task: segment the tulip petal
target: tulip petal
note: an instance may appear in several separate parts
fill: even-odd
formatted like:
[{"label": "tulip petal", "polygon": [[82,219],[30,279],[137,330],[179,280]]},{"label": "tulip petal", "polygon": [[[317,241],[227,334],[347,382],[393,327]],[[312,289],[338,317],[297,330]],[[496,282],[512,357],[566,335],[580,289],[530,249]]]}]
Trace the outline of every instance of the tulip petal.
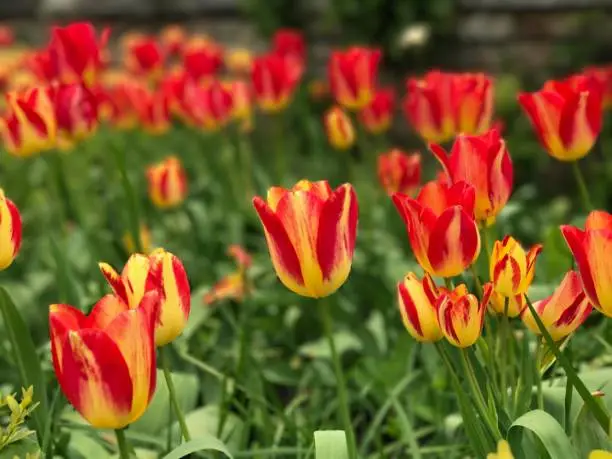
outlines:
[{"label": "tulip petal", "polygon": [[49,311],[49,324],[51,347],[54,368],[57,375],[62,372],[63,356],[62,358],[63,346],[62,344],[68,332],[81,330],[86,320],[86,316],[78,309],[66,304],[55,304],[50,306]]},{"label": "tulip petal", "polygon": [[22,225],[20,213],[12,201],[5,197],[1,189],[0,192],[0,271],[11,265],[21,246],[22,232]]},{"label": "tulip petal", "polygon": [[567,225],[562,225],[561,231],[566,242],[575,259],[582,281],[583,286],[586,294],[597,308],[600,304],[595,286],[595,281],[587,255],[585,248],[585,241],[586,233],[578,228]]},{"label": "tulip petal", "polygon": [[169,343],[179,336],[184,328],[190,313],[190,290],[188,277],[182,264],[177,257],[165,251],[162,261],[162,284],[164,296],[158,322],[156,329],[155,340],[157,346],[161,346]]},{"label": "tulip petal", "polygon": [[56,373],[60,385],[67,399],[83,416],[89,423],[98,428],[120,429],[129,424],[132,419],[130,413],[132,406],[133,383],[123,355],[115,342],[103,331],[91,329],[68,332],[62,341],[60,372]]},{"label": "tulip petal", "polygon": [[98,265],[101,272],[111,287],[114,293],[126,303],[128,303],[128,298],[123,281],[120,275],[116,272],[114,268],[106,263],[102,262],[98,264]]},{"label": "tulip petal", "polygon": [[428,273],[432,273],[433,269],[428,256],[428,247],[431,239],[430,234],[436,224],[436,217],[433,211],[427,207],[422,206],[418,201],[409,197],[396,192],[392,197],[395,205],[403,219],[406,226],[411,247],[416,259],[423,269]]},{"label": "tulip petal", "polygon": [[[610,253],[612,253],[612,230],[591,230],[586,232],[584,243],[584,248],[585,254],[588,260],[589,272],[591,274],[598,302],[595,304],[602,313],[610,317],[612,316],[612,267],[610,263]],[[587,277],[581,271],[584,283]],[[587,288],[585,283],[585,291],[589,293]]]},{"label": "tulip petal", "polygon": [[595,210],[590,212],[586,219],[584,226],[586,230],[612,229],[612,214],[602,210]]},{"label": "tulip petal", "polygon": [[121,313],[127,311],[129,308],[127,304],[122,299],[115,295],[108,294],[103,297],[95,304],[90,313],[84,320],[84,328],[95,328],[104,329]]}]

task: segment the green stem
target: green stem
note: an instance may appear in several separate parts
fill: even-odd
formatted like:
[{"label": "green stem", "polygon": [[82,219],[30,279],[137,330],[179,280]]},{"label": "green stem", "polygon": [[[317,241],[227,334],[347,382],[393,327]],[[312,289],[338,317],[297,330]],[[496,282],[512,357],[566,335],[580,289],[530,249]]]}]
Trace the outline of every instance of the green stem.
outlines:
[{"label": "green stem", "polygon": [[572,167],[579,190],[584,208],[588,212],[592,210],[593,208],[592,202],[582,173],[578,164],[578,161],[572,161]]},{"label": "green stem", "polygon": [[176,391],[170,370],[166,350],[164,346],[159,349],[160,353],[160,362],[168,390],[170,401],[176,417],[177,417],[183,437],[185,441],[190,441],[191,437],[182,411],[178,402]]},{"label": "green stem", "polygon": [[130,455],[129,454],[129,449],[127,441],[125,435],[125,429],[116,429],[115,432],[119,453],[120,459],[129,459]]},{"label": "green stem", "polygon": [[495,421],[491,419],[480,389],[479,387],[466,349],[460,349],[461,361],[474,399],[481,416],[489,428],[490,432],[497,441],[503,438]]},{"label": "green stem", "polygon": [[483,289],[477,272],[476,265],[473,263],[470,268],[474,279],[474,283],[476,288],[477,297],[482,298]]},{"label": "green stem", "polygon": [[484,246],[487,259],[486,258],[487,263],[486,266],[488,271],[490,266],[492,254],[491,251],[492,249],[490,245],[490,240],[489,227],[483,224],[481,231],[481,237],[482,245]]},{"label": "green stem", "polygon": [[509,351],[508,346],[509,340],[508,336],[509,324],[508,314],[509,302],[509,298],[504,298],[504,313],[501,319],[500,330],[500,346],[499,353],[500,361],[502,362],[500,374],[501,380],[501,394],[503,406],[507,406],[508,397],[507,388],[508,384],[507,380],[508,366],[508,355]]},{"label": "green stem", "polygon": [[142,253],[143,247],[140,235],[140,221],[138,203],[137,198],[127,173],[127,169],[125,153],[125,146],[119,146],[114,141],[111,145],[111,150],[113,153],[116,165],[120,173],[123,188],[126,196],[128,207],[128,215],[129,225],[133,240],[136,252]]},{"label": "green stem", "polygon": [[340,408],[347,440],[349,455],[349,459],[357,459],[355,438],[352,424],[346,390],[346,385],[339,356],[338,356],[333,336],[333,325],[328,303],[322,299],[318,302],[320,317],[324,330],[330,349],[334,369],[337,382],[338,395]]}]

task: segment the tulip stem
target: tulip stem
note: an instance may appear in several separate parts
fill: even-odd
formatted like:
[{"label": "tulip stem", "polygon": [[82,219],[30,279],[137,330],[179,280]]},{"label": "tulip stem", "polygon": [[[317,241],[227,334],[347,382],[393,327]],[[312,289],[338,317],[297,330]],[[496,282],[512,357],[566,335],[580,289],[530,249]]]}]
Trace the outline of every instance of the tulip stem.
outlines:
[{"label": "tulip stem", "polygon": [[333,323],[329,308],[329,304],[321,298],[318,302],[320,317],[329,346],[336,378],[339,403],[348,445],[349,459],[357,459],[355,438],[351,420],[349,406],[346,392],[346,385],[340,359],[337,352],[333,336]]},{"label": "tulip stem", "polygon": [[189,431],[184,415],[179,405],[176,391],[170,370],[169,365],[166,348],[162,346],[159,350],[160,359],[159,358],[162,369],[168,390],[170,402],[174,411],[175,415],[178,420],[184,441],[190,441],[191,437]]},{"label": "tulip stem", "polygon": [[130,456],[129,451],[129,447],[126,439],[125,432],[125,428],[121,429],[116,429],[115,432],[119,453],[120,459],[129,459]]},{"label": "tulip stem", "polygon": [[489,428],[491,433],[496,440],[499,440],[503,438],[495,420],[492,420],[489,414],[480,389],[478,385],[472,365],[470,361],[467,349],[462,348],[460,351],[461,359],[464,371],[474,399],[481,416]]},{"label": "tulip stem", "polygon": [[142,253],[143,249],[140,232],[139,213],[137,198],[127,173],[127,169],[125,153],[125,141],[123,146],[119,145],[115,142],[111,142],[111,149],[118,169],[120,173],[122,184],[128,203],[128,216],[130,231],[131,231],[135,249],[137,253]]},{"label": "tulip stem", "polygon": [[585,183],[584,178],[577,161],[572,161],[572,167],[579,190],[584,207],[587,212],[592,211],[593,207],[588,190]]}]

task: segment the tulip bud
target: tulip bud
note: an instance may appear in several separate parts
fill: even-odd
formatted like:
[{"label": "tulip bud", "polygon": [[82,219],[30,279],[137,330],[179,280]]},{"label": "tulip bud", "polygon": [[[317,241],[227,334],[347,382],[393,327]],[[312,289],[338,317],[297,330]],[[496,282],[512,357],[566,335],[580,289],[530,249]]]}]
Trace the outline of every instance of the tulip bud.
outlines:
[{"label": "tulip bud", "polygon": [[366,131],[375,134],[381,134],[389,129],[393,117],[395,97],[393,89],[384,89],[376,92],[371,100],[359,113],[359,118]]},{"label": "tulip bud", "polygon": [[324,124],[328,139],[331,145],[338,150],[345,150],[353,146],[355,139],[355,132],[350,118],[340,107],[336,106],[326,112],[324,118]]},{"label": "tulip bud", "polygon": [[223,63],[223,53],[221,47],[208,39],[203,41],[197,41],[186,44],[183,53],[183,66],[187,75],[195,81],[200,82],[204,79],[215,75],[221,67]]},{"label": "tulip bud", "polygon": [[299,80],[303,74],[306,62],[306,45],[302,34],[299,30],[285,29],[280,29],[275,32],[273,39],[273,52],[282,57],[287,61],[294,78]]},{"label": "tulip bud", "polygon": [[332,51],[328,65],[328,78],[331,92],[338,104],[351,110],[357,110],[363,108],[373,99],[377,84],[379,63],[381,58],[381,50],[358,47],[352,47],[346,50]]},{"label": "tulip bud", "polygon": [[583,157],[591,150],[602,128],[602,88],[594,78],[582,76],[565,81],[548,81],[541,90],[533,93],[521,93],[518,97],[519,102],[528,117],[542,145],[550,155],[561,161],[574,161]]},{"label": "tulip bud", "polygon": [[484,316],[492,289],[491,283],[488,283],[483,286],[483,296],[480,302],[473,294],[468,293],[467,287],[463,284],[456,287],[453,291],[441,292],[438,302],[438,319],[442,332],[446,338],[452,345],[462,348],[468,347],[472,345],[477,341],[481,334],[484,321]]},{"label": "tulip bud", "polygon": [[[553,340],[558,341],[572,333],[584,322],[592,310],[592,306],[584,292],[579,274],[574,271],[569,271],[553,294],[547,298],[533,303],[533,307]],[[539,335],[541,334],[531,310],[527,307],[520,313],[523,322],[531,331]]]},{"label": "tulip bud", "polygon": [[506,236],[503,240],[495,242],[491,256],[490,267],[490,278],[494,285],[495,291],[506,297],[510,297],[526,293],[532,282],[535,272],[535,261],[542,249],[541,244],[536,244],[526,253],[516,240],[510,236]]},{"label": "tulip bud", "polygon": [[291,62],[280,55],[275,53],[268,53],[268,54],[256,57],[254,61],[251,73],[251,80],[254,93],[255,99],[261,110],[268,113],[276,113],[285,109],[292,97],[298,82],[299,78],[292,66]]},{"label": "tulip bud", "polygon": [[389,152],[378,157],[378,177],[382,186],[389,195],[397,192],[405,195],[412,196],[420,184],[421,178],[421,156],[418,152],[408,155],[398,149],[394,149]]},{"label": "tulip bud", "polygon": [[94,93],[84,85],[79,83],[64,84],[60,83],[51,86],[48,90],[48,94],[52,103],[57,127],[58,146],[63,149],[71,148],[75,142],[85,138],[94,132],[98,124],[98,102]]},{"label": "tulip bud", "polygon": [[403,280],[397,284],[397,291],[398,303],[403,322],[410,335],[418,341],[423,342],[434,342],[440,340],[443,336],[438,321],[438,313],[437,309],[439,292],[430,276],[426,274],[420,282],[414,273],[409,273]]},{"label": "tulip bud", "polygon": [[350,272],[355,244],[358,215],[357,197],[351,184],[345,184],[332,191],[327,181],[312,182],[303,179],[290,190],[279,187],[273,187],[268,190],[267,201],[257,196],[252,201],[263,226],[272,262],[279,279],[288,289],[302,296],[317,298],[328,296],[336,291],[346,280]]},{"label": "tulip bud", "polygon": [[153,92],[147,90],[142,92],[142,96],[138,100],[137,110],[143,129],[151,135],[161,135],[167,132],[171,126],[169,100],[168,95],[161,91]]},{"label": "tulip bud", "polygon": [[149,197],[154,205],[162,209],[166,209],[178,206],[183,202],[187,194],[187,180],[185,172],[179,159],[175,156],[170,156],[161,162],[151,166],[147,170],[146,174],[149,184],[148,191]]},{"label": "tulip bud", "polygon": [[476,195],[474,213],[477,220],[482,222],[491,223],[506,204],[512,192],[513,174],[512,162],[504,141],[500,137],[496,129],[479,136],[469,136],[461,134],[457,136],[449,156],[441,146],[434,144],[430,145],[430,149],[440,162],[453,182],[463,180],[474,187]]},{"label": "tulip bud", "polygon": [[162,75],[165,57],[164,51],[158,42],[152,37],[143,36],[129,42],[126,47],[125,66],[131,73],[140,76],[144,76],[153,80],[159,79]]},{"label": "tulip bud", "polygon": [[0,189],[0,270],[4,270],[12,264],[20,249],[22,237],[22,226],[21,217],[19,211],[12,201],[6,198],[2,189]]}]

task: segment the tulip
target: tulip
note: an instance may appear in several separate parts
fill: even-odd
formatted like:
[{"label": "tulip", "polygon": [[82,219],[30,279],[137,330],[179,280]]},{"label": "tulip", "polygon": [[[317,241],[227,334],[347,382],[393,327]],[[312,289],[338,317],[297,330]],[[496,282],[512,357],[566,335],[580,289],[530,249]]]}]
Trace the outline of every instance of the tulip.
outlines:
[{"label": "tulip", "polygon": [[113,127],[121,130],[125,130],[133,128],[138,124],[140,117],[138,110],[146,96],[147,90],[144,86],[132,80],[127,80],[115,84],[107,88],[101,87],[97,87],[97,93],[100,116],[103,119],[108,119]]},{"label": "tulip", "polygon": [[397,291],[398,303],[403,322],[407,330],[412,337],[418,341],[423,342],[434,342],[440,340],[443,336],[438,320],[438,298],[440,294],[438,290],[430,276],[425,274],[421,282],[414,273],[408,273],[402,281],[397,283]]},{"label": "tulip", "polygon": [[502,295],[494,290],[491,295],[489,306],[494,313],[501,315],[506,315],[511,318],[516,317],[527,307],[526,299],[524,294],[515,295],[508,297]]},{"label": "tulip", "polygon": [[480,237],[473,213],[475,195],[473,187],[464,182],[458,182],[452,185],[438,182],[431,182],[424,186],[415,199],[400,193],[393,193],[392,199],[406,226],[410,243],[417,261],[426,272],[432,275],[444,277],[452,277],[460,274],[475,261],[480,251]]},{"label": "tulip", "polygon": [[138,39],[130,41],[127,46],[125,60],[126,68],[135,75],[139,75],[146,76],[156,81],[161,75],[163,71],[165,56],[161,45],[156,41],[154,37],[149,37],[145,36]]},{"label": "tulip", "polygon": [[407,83],[407,93],[403,103],[403,108],[406,118],[419,135],[427,142],[443,143],[451,139],[456,131],[452,100],[452,86],[450,75],[439,71],[430,71],[422,79],[410,78]]},{"label": "tulip", "polygon": [[253,199],[253,204],[263,225],[268,247],[274,268],[281,281],[288,289],[302,296],[317,298],[328,296],[336,291],[346,280],[350,272],[355,243],[358,217],[358,208],[357,197],[351,184],[344,184],[332,191],[327,181],[312,182],[303,179],[290,190],[279,187],[273,187],[268,190],[267,201],[258,196]]},{"label": "tulip", "polygon": [[24,65],[40,82],[47,83],[57,81],[60,77],[60,67],[59,58],[57,54],[57,50],[54,47],[50,46],[49,47],[35,51],[25,60]]},{"label": "tulip", "polygon": [[243,75],[249,75],[252,69],[253,63],[253,57],[250,50],[242,48],[227,50],[225,57],[225,65],[231,73]]},{"label": "tulip", "polygon": [[[554,341],[559,341],[574,332],[586,319],[592,310],[592,306],[584,292],[579,274],[574,271],[568,271],[562,281],[553,294],[545,299],[533,303],[533,307],[550,335]],[[540,330],[530,309],[525,307],[520,315],[524,324],[533,332],[540,335]]]},{"label": "tulip", "polygon": [[104,50],[110,34],[110,29],[104,29],[98,39],[96,32],[92,24],[88,22],[76,22],[64,27],[54,27],[52,31],[51,47],[57,52],[60,68],[60,76],[63,81],[70,82],[76,79],[81,80],[87,84],[93,84],[103,66],[103,58]]},{"label": "tulip", "polygon": [[181,53],[183,46],[186,41],[186,32],[180,25],[172,24],[163,28],[160,34],[159,38],[162,45],[164,53],[168,55],[178,55]]},{"label": "tulip", "polygon": [[144,296],[135,309],[130,310],[122,300],[112,295],[107,295],[97,302],[88,317],[79,310],[66,304],[55,304],[50,306],[49,317],[51,348],[54,369],[60,386],[67,399],[92,426],[103,429],[121,429],[140,418],[150,403],[156,387],[156,357],[153,337],[159,297],[155,291]]},{"label": "tulip", "polygon": [[55,146],[57,125],[52,104],[46,90],[36,87],[27,91],[19,92],[9,92],[6,96],[8,108],[4,115],[0,120],[0,131],[7,151],[16,156],[27,157],[51,148]]},{"label": "tulip", "polygon": [[146,132],[152,135],[160,135],[165,133],[170,129],[171,123],[170,116],[169,99],[166,93],[160,91],[152,92],[148,90],[142,92],[142,96],[138,98],[138,104],[136,108],[138,112],[141,124]]},{"label": "tulip", "polygon": [[300,31],[289,29],[278,29],[273,36],[273,52],[278,55],[289,61],[290,67],[294,74],[294,78],[300,79],[304,71],[306,60],[306,47],[303,35]]},{"label": "tulip", "polygon": [[188,87],[185,91],[184,95],[187,99],[184,104],[187,108],[190,119],[197,126],[209,131],[217,130],[223,127],[229,122],[232,117],[234,108],[232,90],[216,79],[208,82],[201,86]]},{"label": "tulip", "polygon": [[331,92],[337,103],[351,110],[361,109],[370,103],[376,91],[379,64],[381,57],[381,50],[359,47],[351,47],[346,50],[332,51],[328,65],[328,78]]},{"label": "tulip", "polygon": [[394,110],[394,93],[393,89],[383,89],[376,92],[371,100],[359,113],[359,118],[366,131],[375,134],[380,134],[388,130],[391,124]]},{"label": "tulip", "polygon": [[595,308],[608,317],[612,317],[612,264],[609,258],[612,248],[612,214],[599,210],[590,213],[586,220],[584,230],[567,225],[560,226],[562,233],[575,259],[577,267],[581,277],[584,290],[588,298]]},{"label": "tulip", "polygon": [[226,87],[231,92],[231,102],[232,110],[231,115],[234,120],[242,122],[242,127],[246,130],[250,129],[252,122],[252,95],[248,83],[242,80],[234,80],[225,83]]},{"label": "tulip", "polygon": [[193,42],[186,45],[183,51],[183,66],[187,75],[188,75],[194,80],[200,82],[202,79],[214,76],[218,71],[223,63],[222,49],[216,44],[208,41],[206,42]]},{"label": "tulip", "polygon": [[334,106],[325,113],[324,122],[325,130],[330,144],[335,148],[339,150],[345,150],[353,146],[355,139],[355,132],[350,117],[338,106]]},{"label": "tulip", "polygon": [[514,238],[508,235],[503,240],[495,242],[491,256],[490,265],[490,278],[493,283],[496,292],[506,297],[525,294],[532,282],[535,274],[535,265],[536,259],[542,249],[542,245],[538,244],[531,247],[527,253]]},{"label": "tulip", "polygon": [[491,283],[488,283],[483,286],[483,295],[480,301],[472,294],[468,293],[467,287],[463,284],[459,285],[452,291],[442,292],[438,300],[438,318],[441,330],[447,340],[453,345],[460,348],[465,348],[471,346],[477,341],[481,334],[484,321],[484,316],[492,289]]},{"label": "tulip", "polygon": [[494,92],[493,83],[490,77],[483,73],[460,73],[458,74],[453,74],[451,80],[451,88],[454,105],[455,126],[456,132],[460,133],[476,135],[484,133],[491,127],[493,112],[493,102]]},{"label": "tulip", "polygon": [[580,77],[571,81],[548,81],[541,90],[533,93],[520,93],[518,97],[519,102],[527,115],[542,145],[550,155],[562,161],[574,161],[583,157],[591,150],[601,130],[602,124],[602,93],[600,85],[594,82],[593,78]]},{"label": "tulip", "polygon": [[296,74],[292,71],[291,62],[285,59],[281,55],[274,53],[270,53],[256,57],[253,63],[251,74],[251,81],[255,99],[262,111],[269,113],[276,113],[285,109],[292,97],[299,80]]},{"label": "tulip", "polygon": [[148,191],[149,197],[154,205],[162,209],[166,209],[178,206],[183,202],[187,194],[187,181],[186,174],[178,157],[171,156],[154,165],[148,167],[146,174],[149,184]]},{"label": "tulip", "polygon": [[378,178],[385,191],[390,195],[397,192],[405,195],[412,196],[420,184],[421,178],[421,156],[418,152],[408,155],[398,149],[394,149],[389,152],[378,157]]},{"label": "tulip", "polygon": [[[140,240],[142,245],[142,249],[143,253],[148,254],[152,251],[152,237],[151,232],[147,226],[141,224],[140,229]],[[126,232],[123,237],[123,245],[127,253],[131,254],[136,252],[136,246],[133,239],[131,232]]]},{"label": "tulip", "polygon": [[228,247],[227,254],[233,258],[240,269],[245,270],[249,268],[252,264],[252,257],[241,245],[233,244]]},{"label": "tulip", "polygon": [[474,212],[476,220],[488,223],[493,223],[495,218],[506,204],[511,194],[513,181],[513,171],[512,162],[504,141],[495,129],[479,136],[460,135],[456,137],[449,156],[442,147],[436,144],[430,145],[430,149],[440,162],[452,181],[465,181],[474,187],[476,193]]},{"label": "tulip", "polygon": [[94,132],[98,124],[98,102],[95,93],[81,83],[59,83],[51,86],[48,91],[48,94],[53,106],[55,118],[57,125],[57,134],[58,146],[61,148],[69,148],[73,146],[74,142],[85,138]]},{"label": "tulip", "polygon": [[156,249],[150,255],[132,254],[119,275],[111,266],[105,263],[99,263],[100,270],[117,296],[132,309],[137,308],[145,296],[151,292],[157,292],[159,296],[159,313],[156,318],[155,329],[155,343],[158,347],[169,343],[180,336],[186,324],[190,311],[190,290],[189,281],[181,260],[173,254],[162,249]]},{"label": "tulip", "polygon": [[12,201],[4,196],[4,191],[0,188],[0,270],[4,270],[10,266],[16,257],[21,247],[22,231],[22,224],[20,212]]}]

